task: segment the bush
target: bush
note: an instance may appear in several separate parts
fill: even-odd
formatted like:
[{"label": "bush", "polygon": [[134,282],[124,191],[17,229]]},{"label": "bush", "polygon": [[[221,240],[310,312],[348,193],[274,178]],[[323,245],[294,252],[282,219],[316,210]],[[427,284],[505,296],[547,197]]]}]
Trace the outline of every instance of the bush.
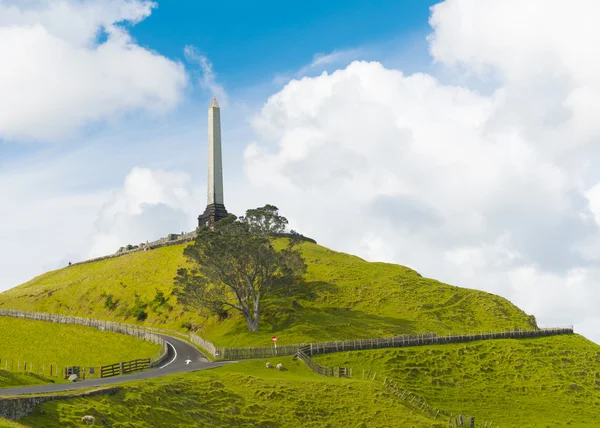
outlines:
[{"label": "bush", "polygon": [[134,317],[139,321],[143,321],[148,318],[147,317],[148,315],[145,309],[148,305],[142,301],[139,297],[140,296],[136,296],[135,302],[133,307],[131,308],[130,313],[133,317]]},{"label": "bush", "polygon": [[159,308],[163,307],[168,310],[171,310],[172,308],[168,303],[168,298],[165,297],[164,292],[160,291],[161,290],[156,290],[156,293],[154,298],[151,303],[151,308],[153,312],[157,312]]},{"label": "bush", "polygon": [[117,307],[118,303],[114,298],[113,294],[109,294],[105,296],[105,298],[104,307],[112,311],[113,310]]}]

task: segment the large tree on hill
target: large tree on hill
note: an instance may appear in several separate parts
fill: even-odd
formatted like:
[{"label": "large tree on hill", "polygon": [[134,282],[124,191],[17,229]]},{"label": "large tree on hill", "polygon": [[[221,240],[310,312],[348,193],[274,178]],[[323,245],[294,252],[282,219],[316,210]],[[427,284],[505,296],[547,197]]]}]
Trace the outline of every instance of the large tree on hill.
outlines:
[{"label": "large tree on hill", "polygon": [[290,287],[306,271],[306,266],[300,254],[292,245],[281,251],[276,251],[273,247],[268,235],[248,221],[248,213],[252,214],[252,210],[248,210],[245,218],[238,219],[232,215],[216,223],[213,229],[204,226],[198,230],[198,235],[194,244],[185,248],[184,254],[194,267],[189,268],[180,268],[175,279],[175,294],[184,305],[206,310],[214,314],[221,314],[229,308],[239,311],[245,316],[249,331],[258,331],[261,309],[261,300],[282,291],[289,291]]},{"label": "large tree on hill", "polygon": [[277,207],[269,204],[259,208],[246,210],[246,216],[240,217],[240,221],[247,223],[253,233],[260,233],[266,235],[273,235],[285,232],[288,224],[288,220],[279,214]]}]

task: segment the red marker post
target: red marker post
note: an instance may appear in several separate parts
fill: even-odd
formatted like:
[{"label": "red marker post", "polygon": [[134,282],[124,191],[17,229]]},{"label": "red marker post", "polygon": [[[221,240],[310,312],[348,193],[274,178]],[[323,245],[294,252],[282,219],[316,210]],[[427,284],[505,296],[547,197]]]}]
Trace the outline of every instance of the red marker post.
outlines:
[{"label": "red marker post", "polygon": [[275,354],[277,354],[277,348],[276,344],[277,342],[277,338],[278,337],[274,336],[272,338],[273,344],[274,342]]}]

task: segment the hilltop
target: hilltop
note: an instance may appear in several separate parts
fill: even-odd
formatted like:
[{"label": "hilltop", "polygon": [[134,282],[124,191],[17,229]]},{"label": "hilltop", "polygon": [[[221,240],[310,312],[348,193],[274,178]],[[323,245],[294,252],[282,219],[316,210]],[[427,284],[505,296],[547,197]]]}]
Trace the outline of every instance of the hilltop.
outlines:
[{"label": "hilltop", "polygon": [[[287,371],[265,370],[264,361],[249,361],[207,371],[124,385],[122,391],[114,395],[46,403],[21,422],[35,426],[59,422],[76,427],[84,407],[108,423],[131,423],[131,408],[144,409],[134,415],[139,426],[151,426],[164,418],[184,425],[193,420],[219,425],[258,426],[317,426],[368,425],[374,421],[380,426],[405,425],[419,427],[446,426],[411,410],[378,383],[362,379],[362,371],[390,379],[444,411],[474,415],[480,423],[493,419],[499,426],[596,426],[600,416],[597,392],[600,373],[600,347],[578,335],[528,339],[503,339],[467,343],[338,353],[316,357],[321,364],[353,368],[353,379],[321,378],[290,357],[271,358],[272,363],[282,362]],[[119,257],[75,265],[44,274],[0,295],[0,308],[57,313],[129,322],[182,331],[190,329],[221,346],[266,345],[272,335],[278,335],[281,344],[426,332],[448,333],[537,327],[534,319],[502,297],[483,292],[454,286],[424,277],[408,267],[385,263],[373,263],[308,242],[298,245],[309,268],[292,296],[265,300],[260,332],[248,333],[244,319],[232,312],[221,320],[184,309],[173,296],[173,279],[178,268],[187,265],[183,255],[184,244],[131,253]],[[277,239],[274,244],[281,249],[288,243],[286,239]]]},{"label": "hilltop", "polygon": [[[226,318],[207,317],[182,307],[172,295],[174,277],[178,268],[187,265],[183,255],[184,244],[131,253],[119,257],[71,266],[43,274],[24,284],[0,294],[0,308],[7,308],[64,314],[136,323],[182,331],[190,329],[221,346],[267,345],[275,333],[281,344],[314,341],[362,338],[429,332],[446,333],[535,327],[535,320],[504,298],[481,291],[457,287],[424,277],[408,267],[385,263],[374,263],[309,242],[303,242],[299,246],[308,266],[303,283],[297,284],[293,297],[265,299],[259,333],[249,333],[242,318],[237,313],[229,312]],[[281,238],[275,241],[276,246],[283,247],[288,240]]]}]

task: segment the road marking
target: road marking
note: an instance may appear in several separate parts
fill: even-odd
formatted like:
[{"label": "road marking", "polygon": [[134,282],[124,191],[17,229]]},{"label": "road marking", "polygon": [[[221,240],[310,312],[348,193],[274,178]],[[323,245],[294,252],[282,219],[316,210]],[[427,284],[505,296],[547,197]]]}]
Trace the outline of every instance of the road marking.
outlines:
[{"label": "road marking", "polygon": [[163,369],[165,367],[169,365],[176,360],[177,356],[177,352],[175,348],[170,342],[166,341],[167,345],[171,346],[175,354],[172,360],[166,364],[159,368],[159,369]]}]

